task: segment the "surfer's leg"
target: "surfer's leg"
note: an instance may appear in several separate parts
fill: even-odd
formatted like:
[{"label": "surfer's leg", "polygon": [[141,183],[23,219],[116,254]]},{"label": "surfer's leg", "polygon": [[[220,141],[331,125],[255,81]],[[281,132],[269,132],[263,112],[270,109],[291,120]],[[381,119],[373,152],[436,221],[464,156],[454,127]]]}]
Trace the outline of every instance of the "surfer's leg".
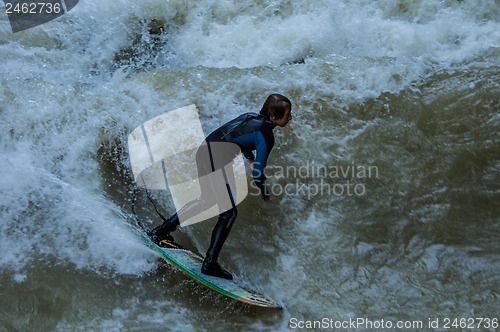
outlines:
[{"label": "surfer's leg", "polygon": [[237,216],[237,211],[235,207],[232,209],[224,212],[219,215],[218,221],[212,233],[210,245],[207,251],[205,259],[202,268],[202,273],[214,276],[228,279],[232,279],[232,275],[227,271],[221,268],[219,264],[217,263],[220,252],[229,234],[231,228]]},{"label": "surfer's leg", "polygon": [[219,209],[225,212],[220,213],[218,221],[212,232],[211,241],[202,268],[202,273],[228,279],[232,279],[232,275],[227,271],[221,268],[219,264],[217,263],[220,252],[229,234],[233,224],[237,216],[237,211],[234,199],[235,188],[234,183],[234,171],[230,168],[227,172],[223,169],[223,175],[224,175],[227,194],[230,200],[231,208],[227,209],[224,203],[219,202]]},{"label": "surfer's leg", "polygon": [[199,148],[196,155],[196,161],[198,173],[198,177],[201,193],[200,197],[189,202],[173,215],[169,219],[165,220],[163,224],[155,228],[148,234],[157,245],[163,239],[173,240],[172,236],[169,234],[175,231],[180,224],[181,220],[183,222],[205,211],[215,205],[213,184],[211,178],[205,175],[212,173],[213,169],[210,154],[210,147],[205,141]]},{"label": "surfer's leg", "polygon": [[208,202],[201,197],[188,203],[176,213],[166,220],[160,225],[155,228],[148,234],[151,239],[157,244],[161,242],[161,240],[166,239],[172,241],[173,239],[170,233],[174,232],[180,224],[180,220],[187,220],[192,217],[197,215],[207,209],[207,206],[213,207],[214,203]]}]

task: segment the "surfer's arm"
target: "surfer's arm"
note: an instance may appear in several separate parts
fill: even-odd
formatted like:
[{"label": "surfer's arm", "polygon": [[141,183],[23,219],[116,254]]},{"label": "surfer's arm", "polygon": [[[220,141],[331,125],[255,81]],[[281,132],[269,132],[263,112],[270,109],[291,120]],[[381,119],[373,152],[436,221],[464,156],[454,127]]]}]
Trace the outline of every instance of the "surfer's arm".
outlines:
[{"label": "surfer's arm", "polygon": [[256,156],[255,160],[253,164],[253,169],[252,173],[255,185],[259,188],[262,198],[267,201],[269,197],[265,185],[266,178],[265,173],[265,168],[267,164],[267,161],[270,150],[269,150],[265,140],[261,132],[255,132],[256,140]]},{"label": "surfer's arm", "polygon": [[[253,168],[252,175],[255,185],[259,188],[261,195],[265,200],[268,196],[265,186],[266,178],[264,172],[270,150],[263,135],[260,131],[256,131],[241,136],[233,141],[242,147],[242,152],[246,158],[250,160],[252,163]],[[248,147],[255,147],[256,153],[256,157]]]}]

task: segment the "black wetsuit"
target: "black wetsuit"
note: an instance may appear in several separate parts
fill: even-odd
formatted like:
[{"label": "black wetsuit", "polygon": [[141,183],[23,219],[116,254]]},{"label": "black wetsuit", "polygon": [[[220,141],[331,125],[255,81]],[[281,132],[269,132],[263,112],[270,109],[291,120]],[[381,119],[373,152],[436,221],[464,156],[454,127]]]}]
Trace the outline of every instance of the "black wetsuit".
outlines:
[{"label": "black wetsuit", "polygon": [[[254,161],[253,170],[253,178],[255,183],[260,190],[262,197],[267,195],[264,184],[266,179],[264,172],[267,162],[269,154],[274,145],[274,137],[273,130],[274,126],[270,120],[259,114],[253,113],[246,113],[225,124],[213,132],[206,138],[206,142],[229,142],[237,144],[246,158]],[[252,150],[256,151],[257,157],[254,156]]]},{"label": "black wetsuit", "polygon": [[[166,222],[152,231],[153,236],[161,237],[167,235],[179,225],[179,220],[185,221],[207,210],[217,203],[220,212],[218,221],[212,232],[211,242],[207,252],[204,265],[216,264],[219,254],[235,220],[237,215],[236,205],[234,201],[234,186],[230,185],[234,182],[234,175],[232,171],[232,167],[228,167],[239,153],[243,153],[246,158],[254,161],[253,170],[253,179],[263,197],[269,196],[264,188],[266,178],[264,172],[270,152],[274,145],[274,136],[273,132],[274,126],[268,118],[256,113],[246,113],[226,123],[208,135],[197,151],[196,160],[198,171],[198,177],[200,181],[201,194],[199,198],[188,203]],[[224,182],[209,180],[211,174],[221,169],[224,176]],[[230,204],[221,203],[222,200],[218,200],[219,196],[229,196]],[[222,273],[221,277],[230,278],[230,273],[229,276]],[[256,157],[251,151],[256,150]]]}]

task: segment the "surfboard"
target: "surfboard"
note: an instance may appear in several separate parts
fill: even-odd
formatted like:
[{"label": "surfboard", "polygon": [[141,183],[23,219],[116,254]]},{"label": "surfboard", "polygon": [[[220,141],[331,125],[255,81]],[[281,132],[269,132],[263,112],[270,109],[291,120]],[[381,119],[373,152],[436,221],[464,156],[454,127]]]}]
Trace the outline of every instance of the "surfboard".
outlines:
[{"label": "surfboard", "polygon": [[251,289],[240,280],[234,278],[231,280],[206,275],[201,272],[201,268],[203,261],[203,257],[196,253],[179,245],[173,241],[163,240],[160,247],[156,244],[145,234],[140,234],[147,245],[161,255],[166,262],[174,266],[180,270],[185,274],[201,284],[218,293],[238,301],[248,304],[268,308],[283,309],[277,302],[258,292]]}]

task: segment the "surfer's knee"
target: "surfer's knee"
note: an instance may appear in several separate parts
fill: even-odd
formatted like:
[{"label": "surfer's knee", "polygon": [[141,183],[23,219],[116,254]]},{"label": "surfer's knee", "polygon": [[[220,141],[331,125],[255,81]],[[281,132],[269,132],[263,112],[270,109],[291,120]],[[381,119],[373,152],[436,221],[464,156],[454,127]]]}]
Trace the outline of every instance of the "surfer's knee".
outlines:
[{"label": "surfer's knee", "polygon": [[236,218],[238,214],[236,207],[234,207],[222,213],[221,214],[222,219],[227,220],[225,221],[229,224],[232,224]]},{"label": "surfer's knee", "polygon": [[236,207],[231,208],[233,209],[228,210],[229,215],[232,220],[236,219],[236,218],[238,214]]}]

